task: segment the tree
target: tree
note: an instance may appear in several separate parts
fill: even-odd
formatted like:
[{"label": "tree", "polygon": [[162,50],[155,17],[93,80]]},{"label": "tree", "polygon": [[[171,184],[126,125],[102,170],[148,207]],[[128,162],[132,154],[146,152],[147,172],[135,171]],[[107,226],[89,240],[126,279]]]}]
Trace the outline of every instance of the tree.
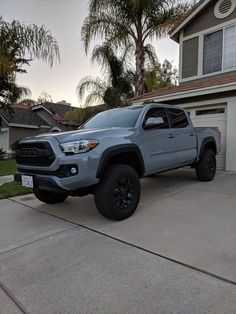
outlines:
[{"label": "tree", "polygon": [[32,106],[36,105],[37,102],[33,99],[29,98],[25,98],[23,99],[18,103],[25,105]]},{"label": "tree", "polygon": [[47,92],[43,91],[38,98],[37,102],[41,104],[42,103],[49,102],[53,102],[51,95],[50,96]]},{"label": "tree", "polygon": [[157,60],[155,64],[151,66],[148,66],[148,67],[145,72],[145,92],[150,92],[154,90],[157,90],[161,88],[168,87],[173,85],[177,85],[178,81],[178,72],[171,62],[166,59],[165,59],[163,63],[162,64]]},{"label": "tree", "polygon": [[65,120],[68,124],[77,125],[81,125],[91,117],[98,113],[107,109],[108,109],[106,105],[99,105],[97,106],[92,106],[83,108],[79,108],[71,111],[66,112],[64,116],[64,122]]},{"label": "tree", "polygon": [[83,99],[86,94],[87,94],[85,101],[85,107],[95,103],[100,102],[104,103],[110,107],[121,106],[127,104],[130,98],[134,96],[132,82],[133,81],[132,72],[127,61],[132,48],[131,46],[127,46],[124,50],[119,52],[114,49],[109,43],[105,42],[102,46],[97,46],[93,49],[92,56],[92,61],[95,62],[96,61],[101,67],[105,79],[103,81],[99,78],[93,78],[88,76],[83,78],[79,83],[77,87],[77,93],[79,98]]},{"label": "tree", "polygon": [[30,65],[30,62],[34,59],[40,59],[47,63],[52,67],[56,60],[60,61],[60,57],[58,45],[56,40],[44,26],[38,26],[34,24],[26,25],[15,20],[11,23],[5,22],[1,16],[0,19],[0,105],[8,105],[18,100],[22,97],[29,96],[29,91],[27,88],[21,87],[16,84],[16,75],[18,74],[27,73],[25,67]]},{"label": "tree", "polygon": [[84,43],[86,54],[92,40],[96,37],[102,37],[119,46],[124,46],[131,42],[135,45],[136,71],[136,84],[135,93],[138,96],[144,93],[144,79],[145,45],[146,41],[155,37],[158,39],[167,35],[169,31],[178,20],[189,10],[190,6],[185,0],[180,1],[174,0],[128,0],[124,1],[120,0],[90,0],[89,9],[89,14],[85,19],[81,31],[81,35]]}]

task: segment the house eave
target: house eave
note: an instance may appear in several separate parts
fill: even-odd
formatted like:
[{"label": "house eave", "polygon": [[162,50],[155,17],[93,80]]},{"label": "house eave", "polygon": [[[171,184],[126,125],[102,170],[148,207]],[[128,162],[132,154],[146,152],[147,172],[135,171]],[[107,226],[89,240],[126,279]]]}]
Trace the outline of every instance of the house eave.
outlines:
[{"label": "house eave", "polygon": [[184,26],[188,24],[204,7],[212,1],[213,0],[205,0],[200,5],[196,7],[196,9],[181,22],[169,35],[171,39],[177,42],[179,42],[178,38],[178,34]]},{"label": "house eave", "polygon": [[32,111],[38,110],[42,109],[46,111],[51,115],[52,115],[52,112],[51,112],[46,108],[42,105],[36,105],[32,107]]},{"label": "house eave", "polygon": [[46,128],[50,129],[51,128],[50,126],[38,125],[21,124],[18,123],[8,123],[7,122],[8,126],[13,127],[28,128],[35,129]]},{"label": "house eave", "polygon": [[7,125],[9,125],[8,121],[4,118],[5,117],[0,114],[0,116],[4,121]]},{"label": "house eave", "polygon": [[216,85],[212,87],[207,87],[193,90],[170,94],[169,95],[153,96],[137,100],[133,99],[133,103],[143,103],[144,101],[153,100],[158,100],[158,102],[164,102],[174,100],[187,98],[201,96],[219,93],[235,90],[236,90],[236,82],[228,84],[223,85]]}]

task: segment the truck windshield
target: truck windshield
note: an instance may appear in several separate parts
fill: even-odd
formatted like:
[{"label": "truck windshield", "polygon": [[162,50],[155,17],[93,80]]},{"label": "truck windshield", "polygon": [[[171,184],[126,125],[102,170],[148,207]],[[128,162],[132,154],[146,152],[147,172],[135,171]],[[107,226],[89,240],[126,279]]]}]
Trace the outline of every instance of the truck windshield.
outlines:
[{"label": "truck windshield", "polygon": [[99,113],[92,118],[86,123],[82,126],[81,125],[81,129],[87,129],[108,128],[117,127],[121,128],[125,128],[134,127],[138,118],[139,115],[142,109],[142,107],[127,107],[125,108],[121,108],[109,110]]}]

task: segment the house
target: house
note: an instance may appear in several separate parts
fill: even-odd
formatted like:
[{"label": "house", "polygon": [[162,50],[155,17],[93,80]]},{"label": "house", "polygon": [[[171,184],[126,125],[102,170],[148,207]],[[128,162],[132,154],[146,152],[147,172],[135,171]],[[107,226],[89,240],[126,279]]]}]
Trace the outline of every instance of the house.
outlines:
[{"label": "house", "polygon": [[46,103],[39,104],[32,107],[32,111],[34,112],[51,126],[51,132],[61,132],[73,130],[79,126],[77,125],[69,125],[68,123],[64,122],[64,116],[66,112],[77,110],[78,108],[70,106],[70,104],[63,102],[58,103],[44,102]]},{"label": "house", "polygon": [[78,125],[70,125],[64,121],[64,116],[65,112],[71,111],[77,109],[77,108],[69,106],[66,104],[43,103],[32,107],[27,105],[17,104],[11,106],[11,110],[2,108],[0,111],[0,148],[1,148],[8,153],[12,153],[12,146],[20,140],[28,136],[32,136],[51,132],[70,131],[78,128]]},{"label": "house", "polygon": [[24,138],[24,137],[37,135],[42,133],[46,133],[50,132],[51,127],[46,121],[41,118],[34,112],[30,109],[26,108],[12,108],[12,111],[1,109],[0,112],[0,148],[1,148],[8,153],[11,153],[12,149],[12,145],[13,145],[18,141]]},{"label": "house", "polygon": [[185,108],[190,115],[195,126],[216,126],[220,128],[222,139],[222,149],[221,154],[217,157],[218,165],[218,169],[232,171],[236,171],[236,0],[201,0],[193,9],[181,22],[172,29],[170,33],[171,39],[179,43],[180,54],[179,61],[179,86],[175,86],[148,93],[134,99],[134,103],[140,103],[146,101],[154,101],[176,105]]}]

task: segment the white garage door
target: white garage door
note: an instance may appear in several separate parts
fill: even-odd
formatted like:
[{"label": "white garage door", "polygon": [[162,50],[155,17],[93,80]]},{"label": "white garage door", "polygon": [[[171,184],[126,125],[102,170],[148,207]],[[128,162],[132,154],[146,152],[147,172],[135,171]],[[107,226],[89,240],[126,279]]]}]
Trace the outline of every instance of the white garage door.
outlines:
[{"label": "white garage door", "polygon": [[217,168],[220,170],[225,170],[226,145],[226,132],[227,120],[226,107],[227,106],[224,105],[220,106],[213,106],[198,108],[187,109],[187,110],[190,114],[192,120],[195,127],[218,127],[221,133],[221,142],[222,148],[221,152],[217,157]]},{"label": "white garage door", "polygon": [[0,148],[1,148],[5,151],[9,150],[8,149],[8,131],[6,130],[1,130],[0,128]]}]

